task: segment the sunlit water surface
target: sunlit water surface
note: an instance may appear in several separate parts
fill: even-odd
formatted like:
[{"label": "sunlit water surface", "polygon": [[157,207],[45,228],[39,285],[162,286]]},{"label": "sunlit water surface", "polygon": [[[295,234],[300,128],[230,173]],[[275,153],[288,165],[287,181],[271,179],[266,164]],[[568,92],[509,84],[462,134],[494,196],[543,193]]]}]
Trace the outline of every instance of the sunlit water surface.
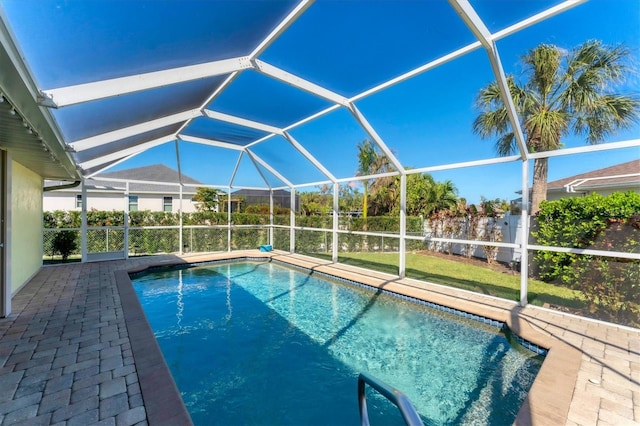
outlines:
[{"label": "sunlit water surface", "polygon": [[[154,272],[134,278],[134,286],[195,425],[358,425],[357,380],[359,372],[366,372],[402,391],[409,397],[427,425],[511,425],[541,365],[541,359],[525,349],[512,346],[504,334],[496,328],[372,291],[335,282],[270,263],[247,263],[217,264],[186,269]],[[375,425],[404,424],[396,408],[369,389],[367,393],[371,422]]]}]

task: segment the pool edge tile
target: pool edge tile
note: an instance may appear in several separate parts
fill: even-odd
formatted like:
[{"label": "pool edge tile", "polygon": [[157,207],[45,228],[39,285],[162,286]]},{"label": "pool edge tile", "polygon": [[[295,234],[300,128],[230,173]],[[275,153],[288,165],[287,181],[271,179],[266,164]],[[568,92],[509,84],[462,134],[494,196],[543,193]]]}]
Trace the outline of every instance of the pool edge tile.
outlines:
[{"label": "pool edge tile", "polygon": [[115,271],[114,273],[129,336],[131,347],[149,425],[193,425],[192,421],[165,360],[130,280],[128,271]]}]

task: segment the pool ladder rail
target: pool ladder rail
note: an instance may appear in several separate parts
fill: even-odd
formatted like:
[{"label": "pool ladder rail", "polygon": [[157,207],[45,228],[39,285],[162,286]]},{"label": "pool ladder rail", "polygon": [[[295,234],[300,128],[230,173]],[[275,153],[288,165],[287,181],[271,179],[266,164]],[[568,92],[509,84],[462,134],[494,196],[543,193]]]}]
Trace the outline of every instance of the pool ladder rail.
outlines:
[{"label": "pool ladder rail", "polygon": [[370,426],[369,418],[367,409],[365,388],[367,384],[384,396],[398,408],[405,422],[409,426],[424,426],[422,421],[414,406],[406,395],[400,391],[369,375],[365,373],[360,373],[358,379],[358,397],[360,417],[362,426]]}]

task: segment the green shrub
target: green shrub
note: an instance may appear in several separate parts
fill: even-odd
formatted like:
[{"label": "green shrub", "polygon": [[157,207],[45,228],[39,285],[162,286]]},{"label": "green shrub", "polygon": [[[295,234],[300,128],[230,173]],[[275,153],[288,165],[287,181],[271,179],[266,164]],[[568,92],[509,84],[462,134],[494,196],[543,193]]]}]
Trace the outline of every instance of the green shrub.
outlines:
[{"label": "green shrub", "polygon": [[[578,198],[569,198],[541,203],[540,210],[532,234],[539,245],[622,252],[640,252],[640,194],[628,192],[603,196],[596,194]],[[591,312],[605,318],[638,325],[640,313],[640,261],[632,259],[586,255],[546,251],[538,251],[534,258],[537,265],[540,279],[569,287],[580,291],[588,304]]]},{"label": "green shrub", "polygon": [[66,261],[71,253],[75,251],[77,247],[76,238],[76,232],[66,230],[57,232],[53,239],[52,245],[53,247],[54,253],[59,253],[62,257],[63,261]]}]

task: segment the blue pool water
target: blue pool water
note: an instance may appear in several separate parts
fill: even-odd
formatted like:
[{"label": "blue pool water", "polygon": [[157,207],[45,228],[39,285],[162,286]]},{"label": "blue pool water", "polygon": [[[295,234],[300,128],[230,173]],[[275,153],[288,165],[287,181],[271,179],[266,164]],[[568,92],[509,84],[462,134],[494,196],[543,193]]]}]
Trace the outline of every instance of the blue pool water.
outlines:
[{"label": "blue pool water", "polygon": [[[402,391],[410,398],[426,425],[511,425],[541,365],[541,358],[514,344],[498,328],[435,310],[374,291],[331,281],[314,275],[270,263],[246,263],[213,264],[186,269],[158,271],[136,276],[134,286],[195,425],[358,425],[357,380],[359,372],[366,372]],[[403,424],[394,406],[368,390],[369,413],[373,425]]]}]

